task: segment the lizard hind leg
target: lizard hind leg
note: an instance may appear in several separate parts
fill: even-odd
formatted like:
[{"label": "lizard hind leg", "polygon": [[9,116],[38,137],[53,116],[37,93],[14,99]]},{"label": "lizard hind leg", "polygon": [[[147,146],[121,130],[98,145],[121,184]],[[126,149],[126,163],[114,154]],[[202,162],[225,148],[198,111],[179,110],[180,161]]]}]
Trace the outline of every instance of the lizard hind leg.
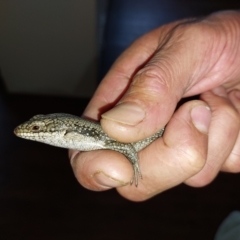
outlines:
[{"label": "lizard hind leg", "polygon": [[142,180],[142,175],[140,169],[139,163],[138,154],[136,150],[132,144],[122,144],[121,147],[119,147],[117,151],[121,152],[129,161],[132,165],[133,169],[133,176],[130,182],[131,186],[132,185],[134,181],[136,188],[138,185],[138,181],[140,177]]},{"label": "lizard hind leg", "polygon": [[142,180],[142,175],[140,169],[138,161],[136,161],[136,162],[132,164],[134,173],[134,175],[131,180],[130,183],[132,185],[134,181],[136,187],[138,186],[138,182],[139,176]]},{"label": "lizard hind leg", "polygon": [[133,183],[134,181],[136,188],[138,185],[139,176],[141,179],[142,177],[142,176],[139,165],[138,154],[135,148],[132,144],[119,143],[119,142],[114,141],[110,140],[112,141],[108,141],[106,145],[106,149],[109,149],[117,151],[123,154],[129,161],[132,165],[134,174],[130,182],[131,186]]}]

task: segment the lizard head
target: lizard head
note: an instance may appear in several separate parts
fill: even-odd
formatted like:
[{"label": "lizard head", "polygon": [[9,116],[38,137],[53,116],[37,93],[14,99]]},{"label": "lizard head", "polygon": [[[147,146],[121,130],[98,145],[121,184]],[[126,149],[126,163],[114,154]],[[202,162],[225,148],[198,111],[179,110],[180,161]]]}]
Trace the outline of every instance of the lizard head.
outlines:
[{"label": "lizard head", "polygon": [[73,123],[70,121],[66,121],[67,118],[68,120],[70,115],[72,119],[73,115],[57,113],[59,114],[37,115],[35,116],[26,122],[25,122],[14,129],[14,132],[16,136],[30,140],[41,142],[56,146],[59,146],[59,144],[63,145],[63,141],[62,143],[63,137]]}]

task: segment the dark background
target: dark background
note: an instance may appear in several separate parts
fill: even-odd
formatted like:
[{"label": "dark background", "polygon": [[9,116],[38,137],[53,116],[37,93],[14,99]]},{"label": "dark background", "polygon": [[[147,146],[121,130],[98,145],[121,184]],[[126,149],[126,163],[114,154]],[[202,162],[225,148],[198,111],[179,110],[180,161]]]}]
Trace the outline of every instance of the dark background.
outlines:
[{"label": "dark background", "polygon": [[[239,189],[240,175],[221,173],[213,183],[206,187],[197,189],[181,185],[165,192],[145,202],[135,203],[124,199],[113,190],[100,193],[87,190],[79,185],[73,175],[65,149],[61,149],[38,143],[16,138],[13,134],[13,127],[37,113],[68,112],[78,114],[83,110],[88,100],[82,99],[12,95],[1,99],[8,113],[9,117],[1,129],[0,141],[6,146],[1,156],[0,175],[0,239],[43,239],[47,240],[60,239],[120,239],[180,239],[211,240],[222,220],[233,210],[240,210],[240,193]],[[28,109],[21,106],[32,105]]]},{"label": "dark background", "polygon": [[[113,190],[99,193],[86,190],[78,184],[73,175],[67,155],[67,150],[61,149],[38,143],[16,138],[13,134],[14,127],[36,114],[44,113],[63,112],[80,115],[90,99],[65,97],[16,94],[9,94],[4,83],[6,79],[1,78],[0,85],[0,213],[0,240],[23,239],[65,240],[84,239],[152,239],[177,240],[181,239],[188,240],[211,240],[223,219],[233,210],[240,210],[240,193],[239,189],[240,174],[233,174],[221,173],[214,182],[203,188],[190,188],[185,185],[181,185],[167,191],[145,202],[135,203],[124,199]],[[129,36],[129,34],[123,35],[121,31],[116,31],[123,25],[136,26],[134,16],[126,23],[127,16],[133,15],[120,14],[116,19],[116,10],[123,11],[127,8],[132,13],[136,6],[128,5],[130,1],[121,1],[123,5],[119,5],[120,1],[113,1],[107,6],[106,25],[103,30],[102,35],[99,78],[106,72],[112,62],[125,47],[136,37],[142,34],[142,30],[137,31],[128,39],[119,41],[119,36]],[[203,5],[206,13],[219,9],[238,8],[236,1],[224,3],[217,1],[203,1],[201,6],[200,1],[195,1],[195,10]],[[184,5],[189,7],[190,1],[176,1],[179,10],[184,11]],[[139,9],[147,10],[144,6],[151,1],[138,1],[145,3]],[[166,20],[167,21],[182,17],[181,14]],[[157,4],[163,1],[152,1]],[[137,1],[132,1],[134,5]]]}]

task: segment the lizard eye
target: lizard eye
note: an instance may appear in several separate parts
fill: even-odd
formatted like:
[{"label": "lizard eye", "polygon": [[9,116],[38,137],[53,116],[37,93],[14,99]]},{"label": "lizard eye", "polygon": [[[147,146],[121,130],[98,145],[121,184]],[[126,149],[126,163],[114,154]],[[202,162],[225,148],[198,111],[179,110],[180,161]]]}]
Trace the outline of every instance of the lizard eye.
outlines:
[{"label": "lizard eye", "polygon": [[34,125],[32,128],[33,131],[37,131],[41,128],[37,125]]}]

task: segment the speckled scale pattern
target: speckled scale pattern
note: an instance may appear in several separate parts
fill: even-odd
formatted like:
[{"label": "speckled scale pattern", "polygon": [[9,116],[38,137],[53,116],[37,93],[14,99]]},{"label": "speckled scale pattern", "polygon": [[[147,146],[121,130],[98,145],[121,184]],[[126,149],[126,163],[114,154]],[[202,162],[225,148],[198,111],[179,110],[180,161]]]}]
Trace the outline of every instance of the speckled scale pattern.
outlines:
[{"label": "speckled scale pattern", "polygon": [[136,186],[138,185],[138,177],[142,177],[139,166],[137,152],[148,146],[152,142],[163,135],[164,131],[164,128],[155,134],[143,140],[133,143],[121,143],[109,137],[102,129],[99,123],[87,120],[73,115],[62,113],[53,113],[55,114],[41,115],[37,115],[33,117],[28,121],[15,128],[14,133],[18,136],[27,139],[41,142],[55,146],[83,151],[88,151],[100,149],[110,149],[121,153],[126,156],[133,166],[134,176],[130,183],[134,181]]}]

